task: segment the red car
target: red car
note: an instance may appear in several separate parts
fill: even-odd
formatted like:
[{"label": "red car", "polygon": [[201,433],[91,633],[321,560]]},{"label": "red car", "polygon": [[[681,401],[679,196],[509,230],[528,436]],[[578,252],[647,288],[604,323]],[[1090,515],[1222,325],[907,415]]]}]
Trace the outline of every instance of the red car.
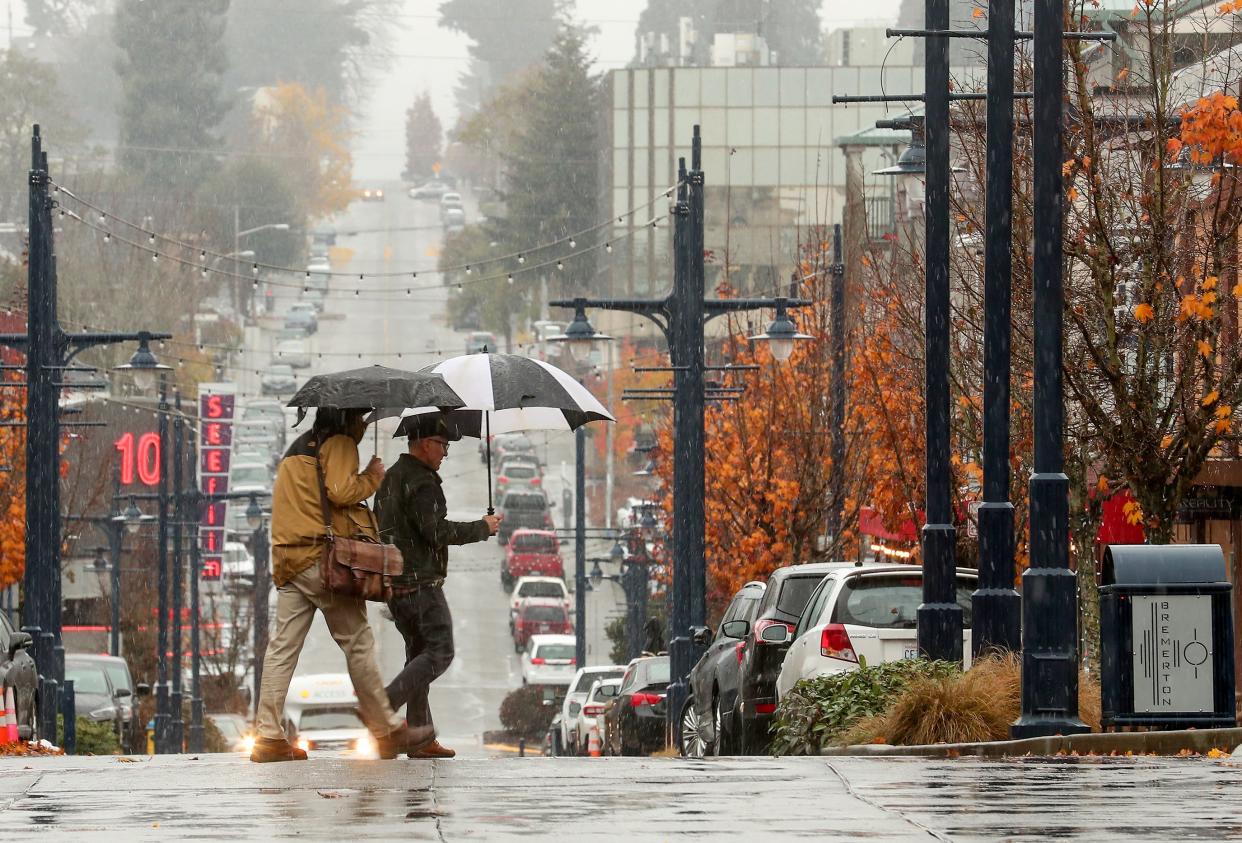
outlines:
[{"label": "red car", "polygon": [[502,579],[506,588],[510,588],[519,577],[533,575],[563,578],[564,568],[560,553],[559,542],[555,531],[525,529],[519,529],[514,531],[506,547]]},{"label": "red car", "polygon": [[568,613],[563,603],[554,599],[540,598],[528,598],[521,601],[514,619],[513,632],[515,652],[522,652],[531,636],[538,634],[561,634],[570,635],[575,632]]}]

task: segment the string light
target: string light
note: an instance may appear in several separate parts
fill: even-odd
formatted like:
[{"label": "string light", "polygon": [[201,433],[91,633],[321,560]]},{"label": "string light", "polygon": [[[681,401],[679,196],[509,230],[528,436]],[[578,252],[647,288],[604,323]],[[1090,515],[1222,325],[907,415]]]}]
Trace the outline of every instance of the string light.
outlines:
[{"label": "string light", "polygon": [[459,293],[463,291],[463,286],[460,282],[456,286],[457,293],[458,292]]},{"label": "string light", "polygon": [[559,270],[563,270],[563,264],[562,260],[558,259],[556,263],[556,268],[559,272]]},{"label": "string light", "polygon": [[111,241],[111,233],[109,232],[105,232],[104,237],[105,244],[106,243],[110,243]]},{"label": "string light", "polygon": [[153,262],[158,262],[158,253],[156,252],[152,252],[151,254],[151,258]]},{"label": "string light", "polygon": [[470,275],[472,274],[472,270],[470,266],[471,265],[466,265],[465,270],[466,275]]},{"label": "string light", "polygon": [[156,236],[153,232],[149,234],[148,241],[148,242],[153,245],[156,241]]},{"label": "string light", "polygon": [[206,278],[208,274],[208,270],[205,266],[201,268],[200,272],[202,277]]},{"label": "string light", "polygon": [[512,285],[514,282],[514,278],[511,272],[509,275],[508,273],[507,280],[508,284]]},{"label": "string light", "polygon": [[252,290],[257,291],[259,288],[259,282],[257,278],[252,282]]},{"label": "string light", "polygon": [[99,221],[101,225],[106,224],[106,214],[102,212],[99,215]]},{"label": "string light", "polygon": [[257,276],[259,269],[258,263],[254,263],[252,267],[252,274],[256,276]]},{"label": "string light", "polygon": [[517,258],[519,264],[525,264],[526,260],[524,255],[520,254],[519,254]]},{"label": "string light", "polygon": [[576,240],[572,237],[569,238],[568,244],[571,249],[576,248]]},{"label": "string light", "polygon": [[613,250],[610,242],[606,242],[605,245],[605,249],[608,254],[611,254]]}]

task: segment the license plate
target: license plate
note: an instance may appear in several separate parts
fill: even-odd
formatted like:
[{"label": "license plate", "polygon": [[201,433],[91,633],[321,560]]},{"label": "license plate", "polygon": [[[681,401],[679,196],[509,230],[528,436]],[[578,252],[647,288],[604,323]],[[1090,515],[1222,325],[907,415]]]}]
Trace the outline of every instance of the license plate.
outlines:
[{"label": "license plate", "polygon": [[917,647],[912,648],[905,648],[903,651],[903,659],[910,660],[919,659],[919,653]]}]

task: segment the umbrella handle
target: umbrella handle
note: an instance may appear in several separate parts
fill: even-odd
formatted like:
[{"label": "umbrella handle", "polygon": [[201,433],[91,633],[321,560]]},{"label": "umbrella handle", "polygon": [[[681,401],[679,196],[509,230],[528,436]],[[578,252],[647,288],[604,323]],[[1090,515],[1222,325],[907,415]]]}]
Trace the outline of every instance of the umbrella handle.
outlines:
[{"label": "umbrella handle", "polygon": [[492,462],[490,426],[490,412],[484,410],[485,420],[486,454],[488,477],[487,487],[488,493],[488,504],[487,515],[495,515],[492,497]]}]

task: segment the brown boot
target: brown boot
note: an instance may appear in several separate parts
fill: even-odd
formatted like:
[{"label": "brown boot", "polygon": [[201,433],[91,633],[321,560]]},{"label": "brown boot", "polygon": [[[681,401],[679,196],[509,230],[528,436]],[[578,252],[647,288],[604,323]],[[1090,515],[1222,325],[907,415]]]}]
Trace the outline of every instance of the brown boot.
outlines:
[{"label": "brown boot", "polygon": [[446,759],[455,757],[455,751],[439,743],[438,740],[433,740],[430,744],[415,752],[408,753],[408,757],[412,759]]},{"label": "brown boot", "polygon": [[399,753],[416,753],[435,741],[435,732],[433,727],[429,726],[412,727],[403,726],[384,736],[375,736],[378,752],[382,759],[395,759]]},{"label": "brown boot", "polygon": [[250,758],[252,762],[259,763],[307,760],[307,751],[292,745],[285,739],[274,740],[265,738],[258,738],[255,742]]}]

